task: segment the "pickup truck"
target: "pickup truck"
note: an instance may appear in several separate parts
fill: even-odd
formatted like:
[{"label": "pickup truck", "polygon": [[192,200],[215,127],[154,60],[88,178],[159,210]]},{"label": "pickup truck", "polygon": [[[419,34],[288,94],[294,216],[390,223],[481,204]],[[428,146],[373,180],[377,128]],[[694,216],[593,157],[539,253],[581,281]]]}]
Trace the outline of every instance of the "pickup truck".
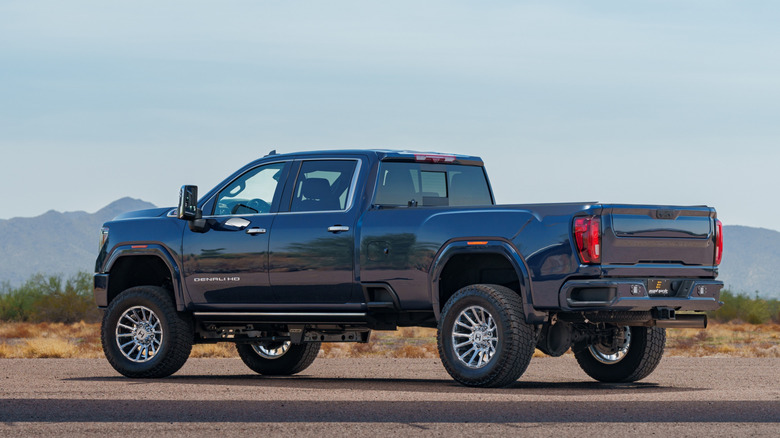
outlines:
[{"label": "pickup truck", "polygon": [[527,205],[496,205],[482,159],[472,156],[380,150],[352,150],[268,155],[244,166],[198,199],[197,186],[182,186],[177,207],[128,212],[103,225],[94,281],[95,302],[105,311],[100,335],[107,360],[120,373],[129,377],[166,377],[184,365],[194,343],[233,342],[246,366],[264,375],[289,375],[302,371],[315,360],[322,342],[367,342],[372,330],[391,330],[406,326],[436,327],[439,356],[448,373],[462,385],[499,388],[513,383],[524,373],[536,348],[553,357],[571,350],[585,373],[602,382],[631,382],[647,377],[662,360],[666,328],[707,326],[705,311],[717,309],[722,282],[715,280],[722,255],[722,227],[713,208],[705,206],[610,205],[593,202]]}]

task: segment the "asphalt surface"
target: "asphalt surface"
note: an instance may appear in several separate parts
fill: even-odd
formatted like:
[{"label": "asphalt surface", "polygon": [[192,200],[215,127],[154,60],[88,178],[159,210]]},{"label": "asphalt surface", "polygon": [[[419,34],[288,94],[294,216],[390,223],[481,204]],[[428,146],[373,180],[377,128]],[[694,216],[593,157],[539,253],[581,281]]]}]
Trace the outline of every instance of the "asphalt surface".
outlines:
[{"label": "asphalt surface", "polygon": [[291,436],[422,435],[442,436],[499,435],[567,436],[589,434],[612,436],[619,434],[671,436],[780,436],[780,359],[704,358],[665,358],[657,370],[644,381],[632,384],[601,384],[586,376],[571,357],[534,359],[525,375],[511,387],[500,389],[472,389],[454,383],[436,359],[319,359],[301,375],[290,377],[263,377],[252,373],[239,359],[192,359],[174,376],[159,380],[123,378],[102,359],[0,359],[0,436],[112,436],[142,434],[146,436],[282,435]]}]

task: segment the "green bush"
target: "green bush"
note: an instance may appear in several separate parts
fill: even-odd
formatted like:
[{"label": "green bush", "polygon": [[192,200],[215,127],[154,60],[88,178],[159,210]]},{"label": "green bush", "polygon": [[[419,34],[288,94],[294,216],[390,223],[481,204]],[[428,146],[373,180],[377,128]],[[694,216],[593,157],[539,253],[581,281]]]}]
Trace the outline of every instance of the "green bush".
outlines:
[{"label": "green bush", "polygon": [[780,301],[773,299],[766,300],[758,297],[758,292],[754,298],[752,298],[746,294],[736,294],[728,290],[721,291],[721,300],[725,303],[719,310],[709,313],[711,317],[720,322],[737,321],[742,321],[754,324],[761,324],[771,321],[780,322]]},{"label": "green bush", "polygon": [[83,321],[93,322],[99,320],[100,312],[96,307],[92,292],[92,276],[84,271],[66,279],[60,276],[37,274],[33,276],[17,288],[12,288],[6,282],[0,288],[0,320],[9,321],[38,322],[60,322],[69,323]]},{"label": "green bush", "polygon": [[770,315],[771,315],[771,320],[775,323],[780,323],[780,300],[772,299],[767,302]]}]

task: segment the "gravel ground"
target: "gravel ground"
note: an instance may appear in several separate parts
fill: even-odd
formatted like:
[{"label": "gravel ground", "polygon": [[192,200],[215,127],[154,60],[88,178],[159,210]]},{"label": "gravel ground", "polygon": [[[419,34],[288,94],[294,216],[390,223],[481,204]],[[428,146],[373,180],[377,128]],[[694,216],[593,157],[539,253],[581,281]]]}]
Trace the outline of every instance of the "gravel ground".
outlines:
[{"label": "gravel ground", "polygon": [[290,377],[264,377],[251,373],[238,359],[191,359],[180,372],[169,378],[158,380],[123,378],[102,359],[0,359],[0,436],[56,435],[61,436],[119,435],[192,436],[222,434],[321,436],[373,435],[384,434],[464,436],[478,433],[547,436],[635,434],[685,436],[780,436],[780,358],[665,358],[652,376],[635,384],[603,384],[590,380],[570,357],[534,359],[525,375],[511,387],[500,389],[468,389],[453,382],[436,359],[319,359],[301,375]]}]

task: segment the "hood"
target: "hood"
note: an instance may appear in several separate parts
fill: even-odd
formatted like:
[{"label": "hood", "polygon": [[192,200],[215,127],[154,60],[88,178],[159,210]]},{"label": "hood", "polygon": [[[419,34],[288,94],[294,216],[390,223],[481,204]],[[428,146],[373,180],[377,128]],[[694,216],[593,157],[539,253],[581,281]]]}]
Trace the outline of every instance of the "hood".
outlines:
[{"label": "hood", "polygon": [[173,207],[166,207],[162,208],[158,208],[139,210],[124,213],[119,215],[114,218],[114,220],[130,219],[135,218],[146,218],[159,217],[164,215],[173,210]]}]

